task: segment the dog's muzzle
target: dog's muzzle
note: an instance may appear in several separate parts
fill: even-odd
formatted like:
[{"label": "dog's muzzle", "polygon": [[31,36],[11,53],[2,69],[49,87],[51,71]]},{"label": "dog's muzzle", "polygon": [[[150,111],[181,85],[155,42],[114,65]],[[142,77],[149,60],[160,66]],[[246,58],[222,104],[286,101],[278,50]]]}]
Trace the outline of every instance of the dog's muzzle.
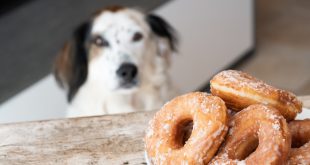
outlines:
[{"label": "dog's muzzle", "polygon": [[116,72],[117,75],[120,79],[120,86],[123,88],[130,88],[137,85],[138,82],[137,77],[138,73],[138,69],[136,65],[131,63],[123,63],[118,69]]}]

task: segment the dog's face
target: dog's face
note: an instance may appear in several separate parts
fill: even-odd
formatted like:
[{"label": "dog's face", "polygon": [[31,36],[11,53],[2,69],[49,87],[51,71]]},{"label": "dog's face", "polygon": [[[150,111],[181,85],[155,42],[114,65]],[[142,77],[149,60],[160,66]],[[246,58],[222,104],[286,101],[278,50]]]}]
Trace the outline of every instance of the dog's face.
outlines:
[{"label": "dog's face", "polygon": [[88,77],[90,79],[96,79],[96,83],[105,84],[104,88],[108,88],[111,91],[122,91],[135,88],[139,85],[141,78],[142,66],[146,64],[149,60],[146,60],[147,56],[152,56],[153,54],[147,49],[154,49],[153,43],[154,39],[150,39],[150,29],[146,23],[142,15],[131,10],[122,9],[124,10],[117,12],[103,12],[94,19],[91,30],[91,36],[90,57]]},{"label": "dog's face", "polygon": [[175,49],[176,40],[172,27],[160,17],[153,15],[145,15],[136,10],[126,8],[114,7],[112,8],[107,8],[97,13],[92,20],[82,25],[75,31],[73,40],[65,46],[61,53],[56,60],[56,68],[55,73],[56,77],[60,83],[68,88],[69,92],[68,97],[70,101],[78,89],[86,81],[96,87],[99,92],[130,92],[138,88],[144,83],[152,83],[152,76],[161,69],[156,66],[159,62],[163,70],[168,64],[169,56]]}]

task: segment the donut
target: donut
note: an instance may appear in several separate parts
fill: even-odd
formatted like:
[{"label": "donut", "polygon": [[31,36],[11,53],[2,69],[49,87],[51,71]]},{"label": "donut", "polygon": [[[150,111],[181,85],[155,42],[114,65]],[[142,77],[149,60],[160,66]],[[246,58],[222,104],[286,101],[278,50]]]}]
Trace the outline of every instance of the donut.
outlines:
[{"label": "donut", "polygon": [[[228,117],[224,101],[218,97],[201,92],[195,92],[179,96],[167,103],[155,114],[154,118],[150,121],[145,138],[145,146],[146,154],[150,162],[155,165],[188,164],[202,165],[208,163],[212,158],[220,145],[223,141],[228,129]],[[186,136],[186,131],[192,122],[192,130],[188,138]]]},{"label": "donut", "polygon": [[292,149],[291,149],[287,165],[302,165],[300,164],[309,165],[310,163],[310,119],[306,119],[304,120],[299,120],[293,121],[289,123],[289,128],[291,132],[292,138]]},{"label": "donut", "polygon": [[227,70],[221,72],[214,76],[210,82],[211,93],[216,96],[218,96],[224,100],[226,104],[227,108],[237,111],[239,111],[253,104],[264,104],[272,106],[279,110],[281,114],[285,117],[287,121],[291,121],[296,117],[297,113],[300,113],[302,109],[302,102],[298,100],[295,95],[287,91],[275,88],[267,84],[262,81],[255,78],[250,75],[240,71],[231,70]]},{"label": "donut", "polygon": [[223,164],[231,165],[242,164],[282,164],[286,163],[290,148],[291,142],[291,137],[288,126],[286,121],[279,111],[272,107],[261,104],[254,104],[239,112],[232,117],[229,122],[229,128],[230,128],[224,143],[215,157],[210,164],[214,165]]},{"label": "donut", "polygon": [[302,146],[304,144],[305,144],[310,141],[310,119],[307,119],[303,120],[299,120],[291,121],[289,124],[289,128],[291,132],[292,136],[292,147],[295,148]]}]

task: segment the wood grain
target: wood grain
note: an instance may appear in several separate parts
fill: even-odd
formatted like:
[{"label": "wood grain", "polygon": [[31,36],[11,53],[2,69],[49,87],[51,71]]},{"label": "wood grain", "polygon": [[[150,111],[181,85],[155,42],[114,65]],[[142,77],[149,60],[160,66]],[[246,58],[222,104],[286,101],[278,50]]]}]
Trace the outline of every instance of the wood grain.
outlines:
[{"label": "wood grain", "polygon": [[143,156],[143,138],[145,129],[150,118],[153,116],[154,112],[141,112],[128,114],[111,116],[103,116],[79,118],[62,120],[31,122],[0,125],[0,164],[30,164],[34,165],[49,164],[125,164],[145,164]]}]

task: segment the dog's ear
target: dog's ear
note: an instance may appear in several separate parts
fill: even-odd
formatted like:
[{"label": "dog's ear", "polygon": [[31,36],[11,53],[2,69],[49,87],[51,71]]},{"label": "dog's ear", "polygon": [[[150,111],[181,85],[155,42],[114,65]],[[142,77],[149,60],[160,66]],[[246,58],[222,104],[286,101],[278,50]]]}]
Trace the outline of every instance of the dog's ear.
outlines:
[{"label": "dog's ear", "polygon": [[[150,27],[153,33],[162,39],[165,39],[165,42],[169,45],[167,45],[170,49],[172,51],[177,51],[177,47],[178,41],[177,35],[175,30],[169,23],[159,16],[158,16],[154,14],[149,14],[146,16],[146,20]],[[161,47],[163,47],[162,45]]]},{"label": "dog's ear", "polygon": [[85,81],[87,77],[87,69],[88,65],[87,58],[88,54],[87,43],[86,45],[88,39],[91,26],[91,22],[87,22],[80,25],[74,32],[71,40],[65,44],[61,51],[57,56],[54,65],[54,74],[57,81],[60,86],[66,89],[68,93],[67,98],[69,102],[70,102],[76,93],[79,88]]}]

